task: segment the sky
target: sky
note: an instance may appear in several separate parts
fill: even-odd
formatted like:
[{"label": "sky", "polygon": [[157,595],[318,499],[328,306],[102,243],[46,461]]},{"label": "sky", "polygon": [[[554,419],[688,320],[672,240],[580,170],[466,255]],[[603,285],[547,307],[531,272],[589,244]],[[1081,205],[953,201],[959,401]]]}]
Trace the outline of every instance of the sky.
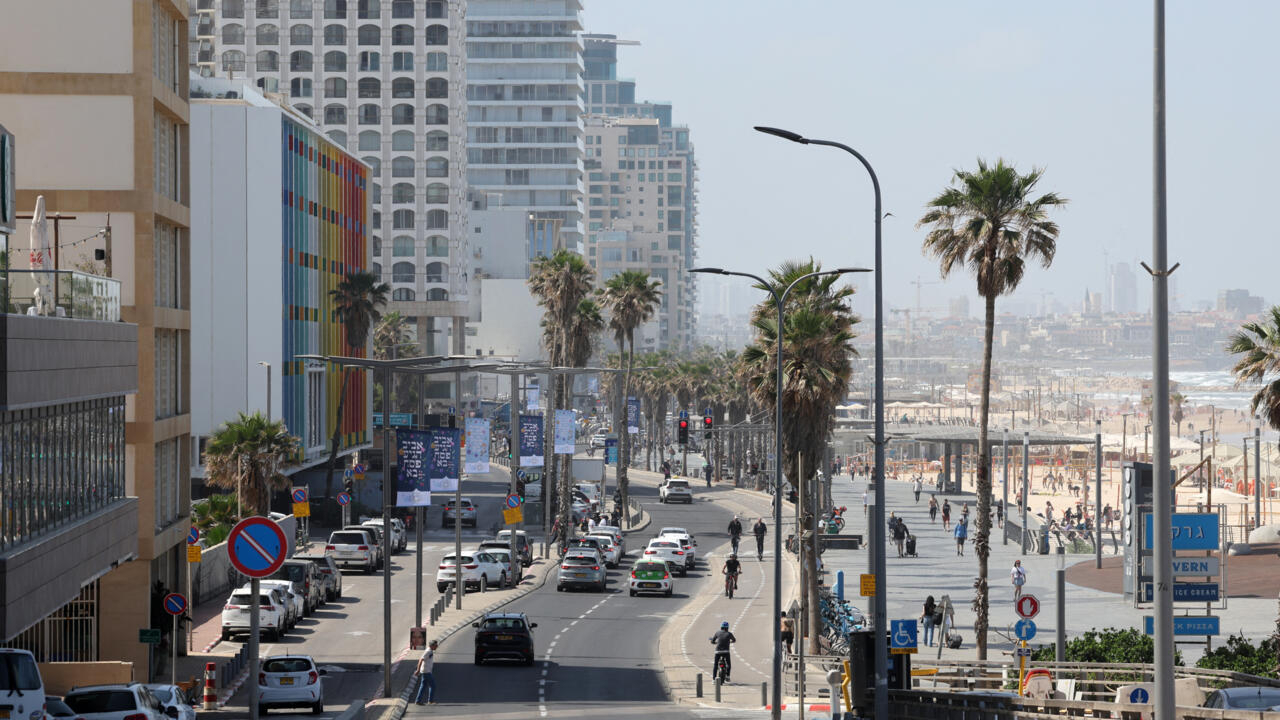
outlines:
[{"label": "sky", "polygon": [[[1153,3],[1149,1],[905,0],[890,2],[832,0],[584,0],[584,30],[641,42],[639,47],[619,47],[619,76],[637,80],[637,99],[672,101],[675,123],[690,125],[699,171],[699,263],[760,274],[785,260],[813,256],[828,267],[873,266],[873,193],[867,175],[852,157],[836,149],[799,145],[751,131],[752,125],[769,125],[852,145],[866,156],[879,176],[887,218],[883,228],[886,304],[914,309],[919,279],[921,307],[945,310],[950,299],[966,295],[974,314],[980,312],[973,279],[963,273],[941,283],[937,263],[920,252],[925,230],[915,228],[926,202],[947,187],[956,169],[975,169],[977,158],[1003,158],[1023,171],[1044,168],[1040,189],[1060,193],[1071,202],[1051,216],[1062,228],[1053,267],[1029,269],[1020,289],[997,307],[1031,307],[1049,298],[1078,310],[1086,290],[1103,291],[1105,262],[1151,262],[1153,207]],[[1280,233],[1249,213],[1268,207],[1277,193],[1280,45],[1272,38],[1280,22],[1280,3],[1269,0],[1168,1],[1167,8],[1168,252],[1181,308],[1214,299],[1221,288],[1244,288],[1272,303],[1280,301],[1272,280],[1280,253]],[[859,278],[856,310],[870,314],[870,275]],[[1139,267],[1139,306],[1150,305],[1151,281]]]}]

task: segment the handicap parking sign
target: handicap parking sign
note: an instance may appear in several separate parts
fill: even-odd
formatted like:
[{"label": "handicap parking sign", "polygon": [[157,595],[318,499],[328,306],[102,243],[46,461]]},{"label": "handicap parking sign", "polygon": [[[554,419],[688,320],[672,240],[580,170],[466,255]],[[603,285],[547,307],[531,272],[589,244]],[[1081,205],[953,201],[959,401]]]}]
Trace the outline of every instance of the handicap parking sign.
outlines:
[{"label": "handicap parking sign", "polygon": [[891,651],[897,654],[911,653],[917,650],[917,622],[914,618],[909,620],[891,620],[890,645]]}]

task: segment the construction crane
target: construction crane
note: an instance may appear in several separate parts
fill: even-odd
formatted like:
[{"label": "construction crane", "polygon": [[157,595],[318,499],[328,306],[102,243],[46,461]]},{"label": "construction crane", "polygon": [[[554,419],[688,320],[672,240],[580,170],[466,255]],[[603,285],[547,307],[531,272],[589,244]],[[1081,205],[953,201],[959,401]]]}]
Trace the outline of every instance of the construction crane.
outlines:
[{"label": "construction crane", "polygon": [[916,298],[915,311],[917,316],[922,312],[921,293],[921,286],[926,285],[940,284],[940,281],[923,281],[919,275],[917,279],[911,282],[916,288]]}]

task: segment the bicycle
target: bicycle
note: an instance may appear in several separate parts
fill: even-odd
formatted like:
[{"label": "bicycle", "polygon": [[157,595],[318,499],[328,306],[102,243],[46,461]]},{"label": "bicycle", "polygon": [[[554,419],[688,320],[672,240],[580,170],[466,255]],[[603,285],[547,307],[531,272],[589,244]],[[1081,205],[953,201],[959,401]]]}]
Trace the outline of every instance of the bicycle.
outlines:
[{"label": "bicycle", "polygon": [[728,660],[728,651],[724,652],[717,652],[715,670],[713,677],[715,681],[724,684],[728,682],[729,675]]},{"label": "bicycle", "polygon": [[725,578],[725,592],[728,598],[732,599],[736,588],[737,580],[737,573],[726,573]]},{"label": "bicycle", "polygon": [[740,541],[740,536],[731,536],[731,541],[732,553],[736,555],[738,553]]}]

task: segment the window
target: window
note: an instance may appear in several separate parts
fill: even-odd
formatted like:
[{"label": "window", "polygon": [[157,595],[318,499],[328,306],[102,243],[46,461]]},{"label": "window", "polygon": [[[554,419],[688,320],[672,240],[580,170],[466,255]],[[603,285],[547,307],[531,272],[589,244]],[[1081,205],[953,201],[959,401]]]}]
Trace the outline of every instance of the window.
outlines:
[{"label": "window", "polygon": [[341,147],[345,148],[347,143],[347,136],[346,132],[338,130],[330,130],[327,135],[333,142]]},{"label": "window", "polygon": [[415,278],[414,267],[412,263],[406,262],[398,262],[393,265],[392,274],[392,282],[403,283],[413,283]]},{"label": "window", "polygon": [[157,530],[167,527],[178,519],[180,511],[179,499],[181,495],[180,484],[184,478],[181,466],[183,455],[181,448],[182,438],[178,437],[154,444],[154,478],[155,526]]},{"label": "window", "polygon": [[382,227],[382,213],[376,210],[372,214],[373,218],[371,223],[371,227],[377,229]]},{"label": "window", "polygon": [[448,125],[448,109],[445,105],[435,104],[427,106],[425,113],[425,122],[429,125]]},{"label": "window", "polygon": [[396,125],[411,125],[414,121],[413,105],[409,104],[398,104],[392,107],[392,123]]},{"label": "window", "polygon": [[290,82],[290,93],[292,97],[312,97],[312,80],[308,78],[293,78]]},{"label": "window", "polygon": [[[309,105],[303,104],[299,104],[294,106],[295,109],[309,118],[313,118],[313,108]],[[308,92],[310,92],[311,82],[310,80],[305,80],[305,86]]]},{"label": "window", "polygon": [[392,5],[392,18],[400,19],[403,18],[414,18],[414,13],[413,0],[393,0]]},{"label": "window", "polygon": [[429,46],[439,46],[448,45],[448,27],[437,24],[428,26],[425,33],[425,44]]},{"label": "window", "polygon": [[383,277],[382,265],[376,262],[372,264],[372,273],[380,277]]},{"label": "window", "polygon": [[413,159],[409,157],[399,156],[392,159],[392,177],[414,177],[415,171],[415,164]]},{"label": "window", "polygon": [[448,98],[448,84],[446,80],[442,78],[431,78],[426,81],[426,90],[425,97],[430,98]]},{"label": "window", "polygon": [[295,51],[290,54],[290,68],[291,72],[311,72],[313,69],[313,56],[311,52],[305,51]]},{"label": "window", "polygon": [[359,56],[359,71],[378,71],[380,68],[380,53],[373,51],[362,51]]},{"label": "window", "polygon": [[279,45],[279,31],[278,26],[271,24],[264,24],[256,26],[256,43],[259,45]]},{"label": "window", "polygon": [[278,3],[277,0],[256,0],[256,17],[260,19],[274,19],[279,17]]},{"label": "window", "polygon": [[358,0],[358,19],[376,19],[380,17],[381,0]]},{"label": "window", "polygon": [[431,52],[426,54],[426,69],[430,72],[448,72],[448,57],[446,53],[436,52]]},{"label": "window", "polygon": [[358,28],[358,45],[380,45],[380,28],[375,25],[363,25]]},{"label": "window", "polygon": [[425,198],[427,203],[436,204],[448,203],[448,186],[440,183],[434,183],[427,186],[425,190]]},{"label": "window", "polygon": [[306,450],[315,452],[323,450],[326,440],[326,423],[327,407],[325,403],[325,373],[323,368],[309,369],[306,374],[307,392]]},{"label": "window", "polygon": [[324,27],[324,44],[332,46],[341,46],[346,45],[347,39],[346,27],[342,25],[331,24]]},{"label": "window", "polygon": [[324,17],[327,19],[345,19],[347,16],[347,0],[325,0],[325,6]]},{"label": "window", "polygon": [[347,57],[346,53],[338,51],[330,51],[325,53],[324,58],[324,69],[328,72],[345,72],[347,69]]},{"label": "window", "polygon": [[448,239],[442,236],[437,235],[428,237],[426,241],[425,254],[429,257],[448,257],[449,253],[449,243]]},{"label": "window", "polygon": [[415,253],[415,242],[413,237],[405,236],[401,236],[393,239],[393,256],[398,257],[413,257]]},{"label": "window", "polygon": [[441,288],[434,288],[427,291],[427,301],[448,301],[448,291]]},{"label": "window", "polygon": [[380,123],[380,109],[378,105],[374,104],[361,104],[358,109],[358,123],[363,125],[376,124]]},{"label": "window", "polygon": [[259,72],[275,72],[279,70],[279,54],[275,51],[265,50],[257,52],[255,60],[256,62],[256,67]]},{"label": "window", "polygon": [[393,53],[393,71],[412,71],[414,64],[414,56],[412,52],[407,52],[401,51]]},{"label": "window", "polygon": [[313,17],[312,0],[290,0],[290,16],[295,19],[309,19]]},{"label": "window", "polygon": [[446,16],[445,0],[427,0],[426,5],[426,10],[425,17],[435,19],[444,19]]},{"label": "window", "polygon": [[381,174],[381,160],[375,156],[366,156],[361,158],[363,162],[370,166],[370,176],[377,179]]},{"label": "window", "polygon": [[346,80],[342,78],[327,78],[324,83],[324,93],[326,98],[346,98],[348,93]]},{"label": "window", "polygon": [[448,213],[444,210],[431,210],[427,212],[427,222],[426,227],[429,229],[444,229],[448,227]]},{"label": "window", "polygon": [[427,264],[425,282],[446,282],[448,274],[448,265],[442,262],[432,262]]},{"label": "window", "polygon": [[222,7],[222,16],[225,18],[244,18],[244,0],[223,0]]},{"label": "window", "polygon": [[224,25],[222,32],[222,42],[225,44],[244,44],[245,40],[245,30],[243,25],[235,24]]},{"label": "window", "polygon": [[392,186],[392,203],[413,203],[415,199],[415,195],[414,186],[409,183],[397,183]]},{"label": "window", "polygon": [[449,143],[448,134],[443,131],[433,131],[426,134],[425,141],[427,151],[447,152],[449,148]]},{"label": "window", "polygon": [[392,81],[392,98],[414,98],[414,82],[412,78],[398,78]]},{"label": "window", "polygon": [[183,298],[182,285],[185,250],[185,231],[160,220],[156,220],[154,227],[154,243],[153,264],[155,292],[154,300],[155,306],[182,309],[185,305]]},{"label": "window", "polygon": [[290,27],[290,43],[293,45],[311,45],[313,42],[313,30],[311,26],[307,24],[297,24]]},{"label": "window", "polygon": [[181,380],[182,346],[186,338],[186,333],[174,330],[157,329],[155,333],[154,360],[155,404],[156,419],[171,417],[184,412],[183,390]]},{"label": "window", "polygon": [[398,151],[414,151],[414,137],[412,131],[402,131],[393,132],[392,141],[392,149]]},{"label": "window", "polygon": [[397,288],[392,291],[392,301],[415,301],[415,292],[413,289],[405,288]]},{"label": "window", "polygon": [[363,151],[381,151],[380,133],[372,131],[364,131],[359,133],[358,140],[358,150]]},{"label": "window", "polygon": [[415,222],[415,215],[413,210],[402,209],[393,211],[393,229],[413,229]]},{"label": "window", "polygon": [[229,50],[222,53],[222,67],[224,71],[245,72],[245,55],[242,51],[236,50]]},{"label": "window", "polygon": [[380,98],[381,94],[381,85],[379,80],[375,78],[363,78],[358,81],[358,98]]},{"label": "window", "polygon": [[382,254],[382,242],[380,238],[374,236],[373,242],[373,246],[372,255],[375,257],[380,257]]},{"label": "window", "polygon": [[414,41],[414,31],[412,26],[402,24],[393,26],[391,44],[399,46],[413,45]]},{"label": "window", "polygon": [[[341,124],[345,125],[347,121],[346,109],[345,105],[335,104],[331,104],[324,107],[324,124]],[[326,80],[326,92],[329,84]]]},{"label": "window", "polygon": [[426,159],[426,177],[448,177],[449,173],[449,163],[448,159],[439,157],[434,157]]}]

